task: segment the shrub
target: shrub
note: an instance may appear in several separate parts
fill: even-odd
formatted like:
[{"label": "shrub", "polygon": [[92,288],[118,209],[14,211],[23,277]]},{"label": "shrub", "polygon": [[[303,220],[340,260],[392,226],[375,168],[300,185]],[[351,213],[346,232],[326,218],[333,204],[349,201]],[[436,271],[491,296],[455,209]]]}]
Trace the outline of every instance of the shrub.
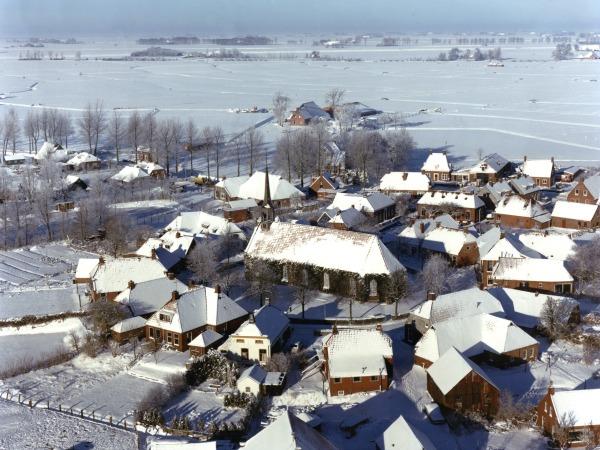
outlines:
[{"label": "shrub", "polygon": [[233,369],[233,363],[229,362],[226,357],[216,350],[209,350],[201,359],[194,361],[190,367],[186,372],[185,377],[186,383],[191,386],[195,386],[200,384],[210,378],[219,380],[221,382],[227,382],[230,374]]}]

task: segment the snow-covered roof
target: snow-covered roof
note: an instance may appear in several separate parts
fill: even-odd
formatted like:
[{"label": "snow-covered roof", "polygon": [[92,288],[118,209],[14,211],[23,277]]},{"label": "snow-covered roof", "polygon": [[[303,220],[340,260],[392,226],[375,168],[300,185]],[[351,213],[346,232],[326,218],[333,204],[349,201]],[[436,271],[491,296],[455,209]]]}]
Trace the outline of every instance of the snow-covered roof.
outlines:
[{"label": "snow-covered roof", "polygon": [[417,219],[414,224],[406,226],[399,234],[400,239],[409,240],[419,240],[425,237],[430,232],[438,227],[443,227],[453,229],[459,229],[459,224],[448,214],[443,214],[434,218]]},{"label": "snow-covered roof", "polygon": [[[491,245],[485,254],[480,254],[480,259],[487,261],[496,261],[501,257],[526,258],[542,258],[543,256],[536,251],[527,247],[515,236],[507,232],[504,237],[500,237],[496,242]],[[499,228],[495,228],[487,232],[489,233],[493,230],[499,230]]]},{"label": "snow-covered roof", "polygon": [[288,317],[276,307],[268,304],[253,312],[253,319],[252,317],[246,321],[232,334],[238,336],[248,336],[253,337],[264,336],[268,338],[272,344],[283,334],[288,327],[289,323]]},{"label": "snow-covered roof", "polygon": [[496,298],[486,291],[475,288],[468,289],[438,296],[435,300],[428,300],[419,305],[411,310],[411,314],[428,320],[433,324],[454,318],[470,316],[485,313],[494,315],[503,316],[504,312],[500,303]]},{"label": "snow-covered roof", "polygon": [[501,199],[505,194],[512,193],[513,189],[508,181],[502,181],[500,182],[492,183],[488,183],[482,187],[479,191],[479,195],[483,195],[487,194],[492,202],[496,205]]},{"label": "snow-covered roof", "polygon": [[549,232],[543,231],[545,232],[533,232],[523,233],[519,235],[519,240],[524,243],[527,247],[533,249],[549,259],[565,260],[575,253],[577,246],[570,236],[566,234]]},{"label": "snow-covered roof", "polygon": [[65,181],[68,187],[78,182],[83,182],[83,181],[79,176],[75,175],[68,175],[65,177]]},{"label": "snow-covered roof", "polygon": [[[286,199],[303,197],[306,195],[299,190],[292,184],[278,175],[269,173],[269,183],[271,198],[274,201]],[[264,200],[265,188],[265,172],[260,171],[256,171],[247,181],[240,185],[239,190],[239,194],[234,196],[241,198],[252,198],[259,201]]]},{"label": "snow-covered roof", "polygon": [[91,278],[97,267],[99,262],[99,258],[80,258],[77,265],[75,274],[75,278],[80,279],[84,279]]},{"label": "snow-covered roof", "polygon": [[173,290],[181,293],[185,292],[188,288],[185,284],[175,278],[171,279],[164,277],[138,283],[134,283],[133,288],[128,287],[117,295],[114,301],[119,303],[127,307],[133,315],[144,315],[156,312],[170,301]]},{"label": "snow-covered roof", "polygon": [[581,390],[558,391],[551,395],[551,399],[557,418],[567,417],[572,412],[576,422],[571,425],[577,427],[600,426],[600,409],[598,406],[600,403],[600,389],[579,389]]},{"label": "snow-covered roof", "polygon": [[[159,328],[179,333],[183,333],[206,325],[217,326],[248,315],[247,311],[223,293],[219,293],[213,288],[202,286],[185,292],[177,299],[168,303],[153,315],[146,324]],[[171,322],[160,320],[160,314],[171,316]]]},{"label": "snow-covered roof", "polygon": [[523,162],[521,167],[521,171],[526,175],[535,178],[551,178],[554,167],[554,161],[550,159],[528,159]]},{"label": "snow-covered roof", "polygon": [[205,348],[218,341],[224,337],[215,331],[207,329],[194,338],[188,345],[191,347],[200,347]]},{"label": "snow-covered roof", "polygon": [[266,229],[260,226],[256,227],[245,251],[248,256],[273,261],[296,263],[359,274],[361,276],[368,274],[389,274],[405,269],[379,239],[376,235],[357,232],[275,221]]},{"label": "snow-covered roof", "polygon": [[355,208],[351,208],[341,211],[339,209],[334,217],[330,219],[328,223],[335,224],[342,224],[349,229],[353,228],[363,223],[367,220],[367,217]]},{"label": "snow-covered roof", "polygon": [[430,180],[426,175],[420,172],[391,172],[384,175],[381,180],[379,188],[383,191],[408,192],[428,192],[430,185]]},{"label": "snow-covered roof", "polygon": [[254,364],[243,371],[238,378],[238,382],[247,379],[247,378],[253,380],[259,384],[263,383],[268,373],[258,364]]},{"label": "snow-covered roof", "polygon": [[454,207],[469,209],[476,209],[486,206],[478,195],[468,193],[452,192],[433,191],[425,194],[418,200],[417,204],[420,205],[433,206],[450,205]]},{"label": "snow-covered roof", "polygon": [[600,197],[600,174],[595,174],[597,175],[590,176],[586,178],[583,182],[585,186],[592,196],[597,199]]},{"label": "snow-covered roof", "polygon": [[427,436],[406,421],[403,416],[399,416],[383,433],[376,441],[378,450],[436,450],[436,448]]},{"label": "snow-covered roof", "polygon": [[218,216],[213,215],[200,211],[194,211],[190,212],[182,212],[170,223],[164,229],[175,232],[177,231],[183,234],[192,236],[199,235],[237,235],[238,237],[245,238],[245,236],[240,228],[236,224]]},{"label": "snow-covered roof", "polygon": [[427,158],[423,165],[421,170],[425,172],[451,172],[452,167],[448,160],[446,153],[437,152],[435,153],[430,153]]},{"label": "snow-covered roof", "polygon": [[427,234],[423,239],[422,246],[423,248],[431,251],[445,253],[451,255],[457,256],[465,245],[471,244],[476,246],[476,238],[471,234],[465,231],[442,227],[437,227]]},{"label": "snow-covered roof", "polygon": [[47,160],[49,159],[59,161],[63,161],[68,159],[68,154],[67,150],[62,149],[60,145],[51,143],[46,141],[42,145],[40,149],[33,158],[39,161],[40,160]]},{"label": "snow-covered roof", "polygon": [[140,161],[142,162],[138,162],[137,167],[141,168],[143,170],[147,173],[151,175],[155,172],[161,172],[165,170],[162,166],[154,162]]},{"label": "snow-covered roof", "polygon": [[132,166],[127,166],[122,168],[119,172],[111,177],[112,180],[118,181],[126,183],[132,182],[141,179],[149,177],[149,174],[142,169],[138,167]]},{"label": "snow-covered roof", "polygon": [[495,210],[495,214],[514,216],[519,217],[530,218],[542,223],[551,220],[551,215],[545,209],[532,199],[525,199],[517,195],[510,195],[503,198],[497,205]]},{"label": "snow-covered roof", "polygon": [[475,165],[469,169],[470,173],[477,173],[494,174],[498,172],[504,168],[510,162],[500,155],[496,153],[491,154],[487,155],[479,162]]},{"label": "snow-covered roof", "polygon": [[117,258],[105,258],[104,263],[98,265],[92,277],[94,290],[100,293],[120,292],[126,289],[130,280],[136,283],[152,280],[165,277],[166,269],[157,259],[142,257],[121,257]]},{"label": "snow-covered roof", "polygon": [[326,155],[328,162],[333,166],[345,166],[345,160],[346,152],[341,150],[337,144],[333,141],[329,141],[324,144],[322,148]]},{"label": "snow-covered roof", "polygon": [[68,165],[78,166],[81,164],[87,163],[98,162],[100,161],[100,159],[93,155],[87,152],[80,152],[71,158],[65,163]]},{"label": "snow-covered roof", "polygon": [[228,196],[234,198],[239,197],[240,187],[246,182],[247,182],[250,177],[247,174],[242,176],[227,178],[225,178],[217,183],[216,182],[215,187],[221,188],[226,191]]},{"label": "snow-covered roof", "polygon": [[286,411],[274,421],[254,436],[247,441],[243,447],[246,450],[263,450],[276,447],[282,449],[323,450],[337,450],[337,448],[318,432],[301,420],[296,417],[289,411]]},{"label": "snow-covered roof", "polygon": [[232,210],[249,209],[255,208],[257,207],[257,203],[255,199],[239,199],[241,200],[237,200],[229,201],[224,209]]},{"label": "snow-covered roof", "polygon": [[552,217],[569,219],[588,222],[592,221],[598,212],[599,205],[595,204],[587,204],[571,202],[560,200],[556,202],[556,203],[552,212]]},{"label": "snow-covered roof", "polygon": [[511,320],[517,325],[528,328],[534,328],[539,324],[543,308],[549,298],[568,303],[574,308],[577,306],[577,302],[567,297],[534,293],[517,289],[496,287],[488,289],[488,292],[496,298],[501,304],[507,318]]},{"label": "snow-covered roof", "polygon": [[342,210],[353,208],[365,213],[373,213],[380,210],[394,205],[394,201],[392,199],[381,193],[375,192],[363,194],[355,193],[344,193],[338,192],[328,209],[336,208]]},{"label": "snow-covered roof", "polygon": [[327,112],[320,107],[313,101],[309,101],[300,105],[297,109],[296,112],[302,116],[306,120],[310,120],[316,118],[330,119],[331,117]]},{"label": "snow-covered roof", "polygon": [[504,257],[500,257],[494,268],[492,274],[493,280],[514,281],[551,282],[572,282],[573,278],[566,268],[563,261],[557,260],[532,258],[528,259]]},{"label": "snow-covered roof", "polygon": [[462,355],[456,348],[451,347],[428,368],[427,372],[433,381],[444,395],[448,394],[459,382],[472,372],[476,373],[484,379],[490,384],[498,389],[481,367]]},{"label": "snow-covered roof", "polygon": [[180,262],[186,255],[186,250],[181,247],[177,247],[172,250],[165,247],[163,241],[159,238],[150,238],[134,253],[139,256],[152,257],[153,253],[165,268],[170,269]]},{"label": "snow-covered roof", "polygon": [[533,179],[527,176],[519,176],[508,181],[510,185],[518,194],[523,195],[531,194],[541,190],[541,187],[538,186]]},{"label": "snow-covered roof", "polygon": [[373,376],[387,373],[384,358],[391,358],[393,354],[391,339],[384,332],[374,329],[340,329],[326,336],[323,341],[323,346],[327,348],[328,354],[329,377]]},{"label": "snow-covered roof", "polygon": [[537,344],[537,341],[526,333],[511,321],[488,314],[479,314],[479,315],[455,318],[437,323],[427,330],[415,347],[415,355],[430,361],[434,362],[452,346],[467,357],[472,357],[487,351],[500,354]]},{"label": "snow-covered roof", "polygon": [[144,327],[146,323],[146,319],[140,316],[136,316],[121,321],[111,327],[111,331],[118,333],[123,333]]}]

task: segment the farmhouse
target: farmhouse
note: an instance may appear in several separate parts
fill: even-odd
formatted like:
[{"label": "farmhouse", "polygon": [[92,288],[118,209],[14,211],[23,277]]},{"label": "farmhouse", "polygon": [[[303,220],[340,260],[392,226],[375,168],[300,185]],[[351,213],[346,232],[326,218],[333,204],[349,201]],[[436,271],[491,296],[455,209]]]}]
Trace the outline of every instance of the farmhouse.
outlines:
[{"label": "farmhouse", "polygon": [[480,254],[480,262],[482,281],[482,286],[488,286],[492,284],[490,278],[493,270],[496,264],[501,257],[523,258],[543,258],[543,256],[534,250],[527,247],[519,240],[517,236],[502,231],[496,227],[487,232],[478,239]]},{"label": "farmhouse", "polygon": [[275,221],[271,224],[264,223],[256,227],[245,251],[246,276],[249,280],[258,275],[252,264],[265,263],[270,268],[268,276],[276,283],[286,283],[343,295],[375,300],[385,300],[389,297],[386,288],[392,273],[406,270],[375,235],[348,231]]},{"label": "farmhouse", "polygon": [[498,409],[499,403],[499,389],[491,380],[482,368],[464,356],[455,347],[450,347],[444,354],[427,369],[427,389],[433,400],[442,406],[461,413],[470,412],[477,412],[489,417],[494,415]]},{"label": "farmhouse", "polygon": [[293,125],[300,126],[304,126],[317,121],[326,121],[331,119],[330,114],[326,111],[318,106],[313,100],[302,104],[294,110],[288,120]]},{"label": "farmhouse", "polygon": [[335,196],[336,192],[339,187],[339,184],[329,173],[325,172],[317,177],[313,177],[309,188],[318,198],[322,199],[326,199]]},{"label": "farmhouse", "polygon": [[93,155],[86,152],[82,152],[75,155],[65,163],[66,167],[70,170],[85,171],[89,170],[100,169],[101,165],[100,159]]},{"label": "farmhouse", "polygon": [[426,332],[415,347],[415,364],[426,368],[439,359],[449,348],[454,347],[465,356],[477,360],[485,361],[493,365],[503,366],[536,360],[539,350],[539,343],[511,321],[492,315],[483,313],[478,315],[454,318],[434,324]]},{"label": "farmhouse", "polygon": [[180,267],[182,262],[188,253],[194,243],[194,238],[189,236],[177,236],[172,232],[168,232],[159,238],[149,238],[134,254],[134,256],[142,256],[152,258],[156,258],[164,267],[172,272],[177,272]]},{"label": "farmhouse", "polygon": [[436,450],[436,448],[426,435],[408,423],[403,416],[399,416],[375,441],[376,450],[396,450],[400,449],[413,450]]},{"label": "farmhouse", "polygon": [[[600,389],[583,389],[564,391],[557,391],[551,384],[546,394],[537,406],[537,415],[536,424],[546,434],[554,436],[564,427],[569,427],[570,447],[586,447],[587,444],[584,439],[584,433],[591,434],[598,443],[600,439],[600,403]],[[568,424],[564,422],[573,422]]]},{"label": "farmhouse", "polygon": [[158,311],[152,315],[146,323],[145,336],[150,339],[165,343],[179,351],[186,351],[194,338],[204,331],[211,330],[221,334],[228,333],[236,329],[248,316],[248,312],[220,291],[218,284],[215,289],[203,286],[180,294],[176,291],[172,292],[171,300]]},{"label": "farmhouse", "polygon": [[429,191],[431,183],[428,176],[420,172],[390,172],[383,176],[380,182],[379,189],[386,194],[406,194],[414,196],[419,196],[424,194]]},{"label": "farmhouse", "polygon": [[236,223],[246,221],[258,216],[258,205],[255,199],[246,199],[244,200],[234,200],[226,203],[223,208],[223,213],[224,219]]},{"label": "farmhouse", "polygon": [[585,173],[585,168],[578,166],[570,166],[560,170],[560,181],[566,183],[570,183],[581,176]]},{"label": "farmhouse", "polygon": [[329,392],[330,396],[347,395],[359,392],[381,391],[387,389],[392,378],[393,362],[393,352],[391,339],[380,329],[338,329],[335,325],[332,332],[323,339],[324,372],[329,384]]},{"label": "farmhouse", "polygon": [[502,199],[505,195],[513,193],[513,189],[508,181],[502,181],[494,183],[488,183],[483,186],[477,191],[477,195],[486,203],[486,207],[490,209],[494,209]]},{"label": "farmhouse", "polygon": [[140,183],[148,180],[150,177],[147,172],[139,167],[133,166],[126,166],[121,169],[118,173],[114,175],[110,178],[112,181],[124,184],[136,183]]},{"label": "farmhouse", "polygon": [[255,364],[242,371],[236,383],[237,390],[244,393],[252,394],[257,397],[261,394],[261,388],[266,378],[267,373],[259,364]]},{"label": "farmhouse", "polygon": [[509,174],[511,167],[510,162],[500,155],[496,153],[491,154],[486,156],[478,163],[472,167],[457,171],[452,174],[452,180],[462,183],[477,183],[481,185],[491,182],[496,182],[505,177]]},{"label": "farmhouse", "polygon": [[503,309],[499,301],[487,291],[476,288],[468,289],[437,296],[434,292],[428,293],[427,300],[414,308],[410,311],[405,326],[405,339],[410,342],[415,342],[432,326],[440,322],[456,318],[472,316],[484,313],[503,317],[504,313]]},{"label": "farmhouse", "polygon": [[590,204],[573,202],[558,200],[555,205],[552,214],[552,226],[555,227],[573,229],[585,229],[600,227],[600,206],[597,204]]},{"label": "farmhouse", "polygon": [[449,163],[446,152],[435,152],[437,153],[430,152],[421,169],[422,173],[428,176],[431,182],[447,181],[451,180],[452,165]]},{"label": "farmhouse", "polygon": [[573,292],[573,278],[566,269],[563,261],[547,259],[500,257],[492,272],[491,277],[492,283],[501,287],[522,289],[548,293],[567,294]]},{"label": "farmhouse", "polygon": [[337,209],[342,211],[353,208],[359,211],[365,215],[374,219],[379,223],[394,217],[396,212],[395,207],[395,203],[392,199],[381,193],[377,192],[371,193],[358,194],[350,193],[337,193],[333,201],[327,209]]},{"label": "farmhouse", "polygon": [[137,283],[166,277],[167,269],[156,258],[138,257],[130,257],[108,258],[100,257],[99,262],[91,277],[90,285],[91,297],[94,300],[103,299],[114,300],[119,293],[128,288],[130,281]]},{"label": "farmhouse", "polygon": [[533,229],[543,229],[549,227],[551,223],[551,215],[533,199],[525,199],[517,195],[509,195],[502,200],[497,206],[494,213],[495,221],[505,227]]},{"label": "farmhouse", "polygon": [[600,200],[600,175],[594,175],[578,182],[572,190],[568,192],[567,200],[570,202],[574,202],[588,204],[598,204]]},{"label": "farmhouse", "polygon": [[137,168],[138,167],[146,172],[150,176],[154,178],[161,179],[165,178],[166,172],[164,168],[157,163],[151,162],[142,161],[137,164]]},{"label": "farmhouse", "polygon": [[479,222],[485,217],[485,204],[476,194],[453,192],[444,192],[438,191],[436,192],[429,192],[423,195],[417,202],[417,212],[420,218],[434,217],[443,213],[449,213],[456,221],[475,222]]},{"label": "farmhouse", "polygon": [[263,365],[267,364],[274,350],[280,348],[283,344],[288,334],[289,320],[286,315],[277,308],[267,303],[259,309],[254,311],[245,322],[241,324],[237,330],[231,334],[227,341],[219,348],[223,351],[228,351],[238,355],[249,360],[256,361]]},{"label": "farmhouse", "polygon": [[215,198],[225,201],[244,199],[254,199],[260,204],[264,199],[267,176],[271,200],[275,208],[295,206],[305,197],[305,194],[279,175],[268,174],[268,172],[257,171],[250,177],[244,176],[222,180],[215,185]]},{"label": "farmhouse", "polygon": [[537,186],[545,188],[551,187],[554,183],[555,168],[554,163],[554,158],[547,160],[530,160],[525,155],[523,163],[521,166],[521,172],[527,176],[532,178]]},{"label": "farmhouse", "polygon": [[439,254],[444,256],[450,260],[455,266],[459,267],[476,264],[479,259],[479,255],[476,238],[467,231],[450,228],[446,228],[440,226],[427,233],[422,240],[421,245],[421,251],[425,257],[432,254]]},{"label": "farmhouse", "polygon": [[164,277],[137,283],[131,280],[128,283],[127,288],[118,294],[114,299],[115,302],[119,303],[129,311],[132,316],[142,316],[147,318],[167,304],[172,299],[172,292],[176,291],[182,293],[188,290],[188,286],[173,277]]}]

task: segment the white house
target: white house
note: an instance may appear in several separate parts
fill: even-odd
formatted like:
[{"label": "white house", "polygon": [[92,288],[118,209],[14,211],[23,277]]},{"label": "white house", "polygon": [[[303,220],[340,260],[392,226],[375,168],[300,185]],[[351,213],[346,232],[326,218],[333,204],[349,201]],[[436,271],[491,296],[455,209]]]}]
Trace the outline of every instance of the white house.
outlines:
[{"label": "white house", "polygon": [[380,182],[379,189],[387,194],[400,194],[421,195],[429,191],[430,185],[430,180],[426,175],[420,172],[390,172],[383,176]]},{"label": "white house", "polygon": [[249,393],[255,395],[257,398],[261,393],[261,386],[266,379],[267,373],[259,364],[255,364],[243,370],[238,379],[236,385],[238,390],[243,393]]},{"label": "white house", "polygon": [[401,414],[375,441],[377,450],[436,450],[435,446],[425,434],[406,421]]}]

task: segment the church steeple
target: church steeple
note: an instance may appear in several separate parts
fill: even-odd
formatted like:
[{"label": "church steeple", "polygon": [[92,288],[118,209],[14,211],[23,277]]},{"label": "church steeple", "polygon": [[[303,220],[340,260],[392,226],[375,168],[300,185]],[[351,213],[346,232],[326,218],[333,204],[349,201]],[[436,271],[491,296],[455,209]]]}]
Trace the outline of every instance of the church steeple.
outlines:
[{"label": "church steeple", "polygon": [[268,169],[268,165],[266,165],[265,172],[265,179],[264,196],[262,205],[261,210],[261,226],[268,230],[270,227],[270,225],[274,219],[274,208],[272,202],[270,188],[270,179]]}]

